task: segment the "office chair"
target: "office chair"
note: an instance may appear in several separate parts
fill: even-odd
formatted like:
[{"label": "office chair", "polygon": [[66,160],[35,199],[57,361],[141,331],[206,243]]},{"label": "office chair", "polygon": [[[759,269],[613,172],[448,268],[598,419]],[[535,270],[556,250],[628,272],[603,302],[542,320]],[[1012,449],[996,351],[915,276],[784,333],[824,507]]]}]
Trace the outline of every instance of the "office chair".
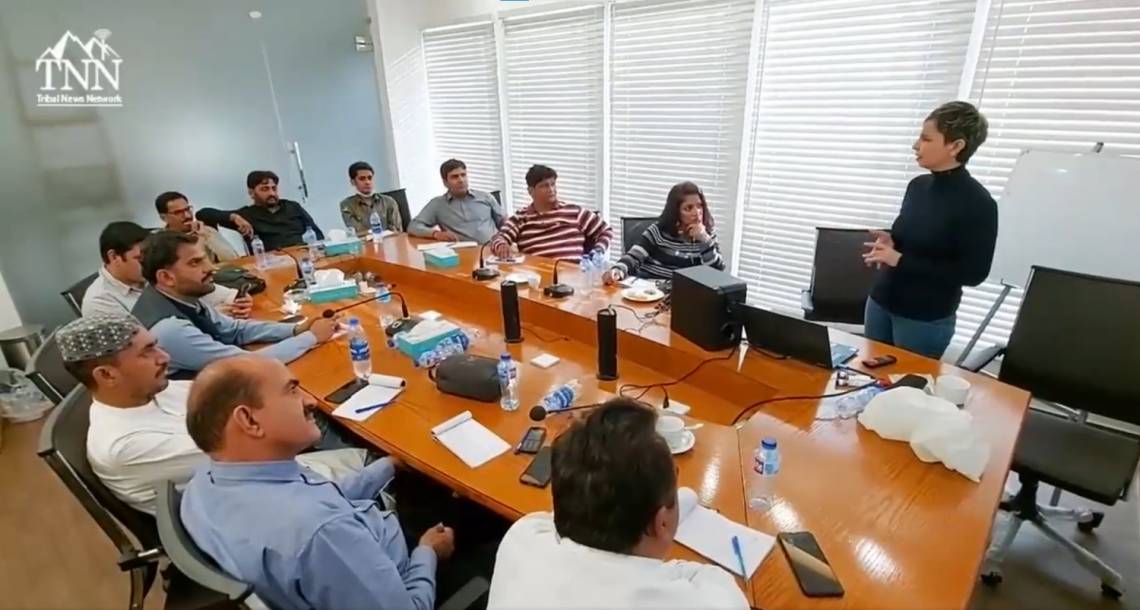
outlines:
[{"label": "office chair", "polygon": [[402,225],[401,230],[406,232],[411,220],[411,215],[405,188],[399,189],[382,193],[383,194],[393,198],[396,202],[400,215]]},{"label": "office chair", "polygon": [[500,190],[494,190],[496,191],[491,191],[491,194],[500,205],[501,207],[502,203],[501,192]]},{"label": "office chair", "polygon": [[658,221],[658,217],[621,217],[622,233],[622,254],[627,253],[640,237],[650,226]]},{"label": "office chair", "polygon": [[82,316],[81,305],[86,292],[98,275],[97,271],[85,277],[80,280],[60,293],[61,295],[77,316]]},{"label": "office chair", "polygon": [[[1140,386],[1134,381],[1140,362],[1140,282],[1130,282],[1034,266],[1008,345],[991,348],[974,359],[967,368],[978,371],[998,355],[1005,354],[997,379],[1032,392],[1034,397],[1122,421],[1140,425]],[[1124,592],[1121,575],[1090,552],[1057,531],[1050,521],[1075,521],[1080,531],[1090,533],[1103,521],[1103,513],[1082,508],[1068,508],[1037,505],[1036,496],[1041,482],[1108,506],[1125,497],[1140,459],[1140,437],[1037,410],[1028,410],[1015,450],[1011,469],[1019,475],[1021,486],[1014,496],[1003,498],[1000,508],[1011,515],[1005,524],[996,524],[983,567],[982,581],[994,587],[1001,581],[1000,563],[1022,525],[1027,522],[1064,547],[1080,565],[1099,578],[1106,597],[1117,598]]]},{"label": "office chair", "polygon": [[864,322],[865,305],[877,273],[875,269],[864,264],[862,255],[866,248],[863,244],[871,240],[870,232],[863,229],[846,229],[818,227],[811,282],[808,289],[802,291],[801,298],[805,319],[820,322],[831,322],[860,325]]},{"label": "office chair", "polygon": [[59,350],[57,340],[54,331],[34,353],[28,367],[26,374],[38,388],[53,404],[58,405],[79,383],[65,368]]},{"label": "office chair", "polygon": [[86,445],[91,397],[85,387],[74,388],[53,411],[43,427],[37,453],[51,468],[113,543],[120,554],[116,562],[120,569],[130,574],[129,610],[142,610],[145,597],[153,583],[163,554],[153,518],[130,507],[113,495],[96,476],[87,459]]}]

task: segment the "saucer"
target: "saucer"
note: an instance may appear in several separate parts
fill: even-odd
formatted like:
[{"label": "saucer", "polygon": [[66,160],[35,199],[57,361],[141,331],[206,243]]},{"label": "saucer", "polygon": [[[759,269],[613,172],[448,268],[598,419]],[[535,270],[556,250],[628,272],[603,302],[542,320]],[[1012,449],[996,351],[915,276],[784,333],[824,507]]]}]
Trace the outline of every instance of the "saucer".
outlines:
[{"label": "saucer", "polygon": [[684,453],[692,449],[695,445],[695,434],[689,430],[684,430],[682,440],[677,446],[670,446],[671,453],[675,455]]}]

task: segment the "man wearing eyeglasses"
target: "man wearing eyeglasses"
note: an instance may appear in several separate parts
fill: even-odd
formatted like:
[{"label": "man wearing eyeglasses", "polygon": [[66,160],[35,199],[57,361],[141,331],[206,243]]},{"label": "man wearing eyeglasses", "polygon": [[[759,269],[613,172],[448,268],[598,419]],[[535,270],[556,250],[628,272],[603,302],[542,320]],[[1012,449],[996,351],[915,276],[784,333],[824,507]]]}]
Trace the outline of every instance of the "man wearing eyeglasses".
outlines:
[{"label": "man wearing eyeglasses", "polygon": [[238,258],[240,255],[215,228],[194,219],[194,211],[186,196],[178,192],[169,191],[159,194],[155,201],[157,211],[164,223],[166,230],[195,234],[204,246],[208,257],[215,263],[225,262]]}]

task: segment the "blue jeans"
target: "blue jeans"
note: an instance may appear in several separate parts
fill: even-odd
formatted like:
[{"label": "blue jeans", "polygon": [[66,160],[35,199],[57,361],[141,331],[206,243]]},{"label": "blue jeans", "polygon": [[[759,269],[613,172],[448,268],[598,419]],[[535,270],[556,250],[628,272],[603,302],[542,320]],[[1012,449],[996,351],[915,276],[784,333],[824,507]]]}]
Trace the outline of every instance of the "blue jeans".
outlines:
[{"label": "blue jeans", "polygon": [[885,343],[890,344],[933,359],[939,359],[947,348],[954,334],[956,315],[932,321],[922,321],[910,319],[891,313],[869,297],[866,303],[864,329],[866,338]]}]

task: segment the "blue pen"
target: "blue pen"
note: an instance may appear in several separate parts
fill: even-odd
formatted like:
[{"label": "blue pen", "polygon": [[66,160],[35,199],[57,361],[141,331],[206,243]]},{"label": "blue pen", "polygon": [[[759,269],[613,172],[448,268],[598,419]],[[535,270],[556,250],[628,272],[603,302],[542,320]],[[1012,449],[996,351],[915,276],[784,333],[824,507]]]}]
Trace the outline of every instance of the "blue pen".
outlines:
[{"label": "blue pen", "polygon": [[390,403],[386,402],[369,406],[361,407],[354,410],[354,413],[359,414],[379,409],[385,406]]},{"label": "blue pen", "polygon": [[732,544],[734,552],[739,563],[740,571],[742,578],[747,578],[747,572],[738,536],[734,535],[732,537]]}]

